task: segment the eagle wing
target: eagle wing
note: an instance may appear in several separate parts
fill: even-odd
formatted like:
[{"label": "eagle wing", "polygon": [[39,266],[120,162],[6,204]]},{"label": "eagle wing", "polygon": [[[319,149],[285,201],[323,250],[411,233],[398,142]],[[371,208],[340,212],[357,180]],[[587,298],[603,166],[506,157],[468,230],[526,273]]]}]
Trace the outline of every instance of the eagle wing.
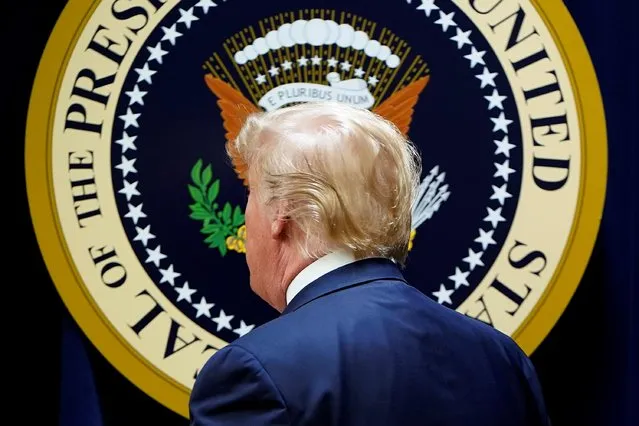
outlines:
[{"label": "eagle wing", "polygon": [[205,76],[205,82],[209,88],[218,99],[217,104],[221,111],[221,116],[223,120],[223,126],[226,131],[226,146],[234,168],[239,178],[243,180],[244,185],[248,185],[247,166],[241,159],[233,143],[239,133],[246,118],[251,114],[261,110],[250,101],[239,91],[220,79],[209,74]]},{"label": "eagle wing", "polygon": [[426,86],[429,80],[429,76],[425,76],[415,81],[389,97],[389,98],[372,111],[377,114],[394,123],[403,134],[407,136],[410,126],[415,106],[421,93]]}]

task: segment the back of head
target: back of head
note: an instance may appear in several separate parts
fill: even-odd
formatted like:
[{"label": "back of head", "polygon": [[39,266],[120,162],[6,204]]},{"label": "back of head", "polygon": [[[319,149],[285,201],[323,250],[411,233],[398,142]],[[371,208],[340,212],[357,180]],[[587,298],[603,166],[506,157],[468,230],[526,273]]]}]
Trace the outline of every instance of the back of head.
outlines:
[{"label": "back of head", "polygon": [[371,257],[387,257],[403,265],[406,257],[411,226],[411,207],[420,176],[420,160],[414,146],[393,124],[369,111],[335,103],[322,102],[301,104],[271,112],[257,113],[249,116],[237,138],[228,148],[235,164],[242,163],[247,166],[252,191],[257,191],[260,202],[293,223],[291,237],[305,257],[316,258],[331,251],[345,249],[352,251],[356,258]]}]

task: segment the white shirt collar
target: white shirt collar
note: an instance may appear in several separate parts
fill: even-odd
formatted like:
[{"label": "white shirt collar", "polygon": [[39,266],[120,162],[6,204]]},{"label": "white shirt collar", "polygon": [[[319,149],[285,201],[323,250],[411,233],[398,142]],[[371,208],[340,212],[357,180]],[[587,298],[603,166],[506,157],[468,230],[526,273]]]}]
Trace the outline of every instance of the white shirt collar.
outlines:
[{"label": "white shirt collar", "polygon": [[342,250],[327,254],[316,260],[301,271],[292,281],[286,291],[287,306],[299,292],[308,285],[317,279],[326,274],[341,267],[356,261],[353,252]]}]

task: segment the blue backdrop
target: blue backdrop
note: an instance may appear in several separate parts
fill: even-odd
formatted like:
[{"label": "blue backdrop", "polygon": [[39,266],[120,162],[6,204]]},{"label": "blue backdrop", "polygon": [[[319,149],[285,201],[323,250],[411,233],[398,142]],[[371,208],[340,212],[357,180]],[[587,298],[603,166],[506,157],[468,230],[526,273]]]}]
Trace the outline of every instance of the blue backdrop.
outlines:
[{"label": "blue backdrop", "polygon": [[[637,306],[637,272],[639,263],[637,221],[637,169],[639,162],[637,147],[639,140],[636,124],[638,98],[637,89],[637,38],[633,27],[638,17],[636,1],[565,0],[589,48],[598,76],[603,96],[608,128],[609,160],[607,197],[600,233],[588,268],[578,290],[566,311],[546,340],[531,357],[540,376],[554,425],[571,425],[634,426],[639,424],[639,350],[639,316]],[[78,330],[61,303],[47,274],[28,220],[27,195],[21,195],[24,202],[21,219],[30,234],[26,257],[30,266],[26,269],[31,285],[36,287],[39,295],[32,308],[41,314],[36,326],[41,339],[33,349],[37,355],[46,347],[46,356],[37,356],[37,368],[29,368],[38,384],[36,393],[28,384],[29,397],[46,400],[46,409],[40,408],[44,402],[27,412],[28,424],[59,424],[65,426],[85,426],[138,424],[187,425],[187,421],[163,407],[142,393],[110,366]],[[30,87],[46,40],[65,1],[39,1],[39,6],[31,11],[24,43],[19,46],[25,58],[15,80],[23,83],[9,86],[10,94],[15,94],[16,120],[8,120],[23,132]],[[33,421],[38,416],[48,419],[41,422]]]}]

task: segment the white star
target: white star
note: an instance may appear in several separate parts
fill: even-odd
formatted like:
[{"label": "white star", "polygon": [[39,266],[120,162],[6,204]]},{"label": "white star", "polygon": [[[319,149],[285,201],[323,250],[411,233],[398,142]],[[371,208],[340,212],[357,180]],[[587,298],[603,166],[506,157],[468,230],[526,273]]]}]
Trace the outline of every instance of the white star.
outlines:
[{"label": "white star", "polygon": [[151,70],[147,61],[142,68],[136,68],[135,70],[139,75],[137,81],[138,82],[142,81],[146,81],[148,84],[152,84],[152,76],[158,71]]},{"label": "white star", "polygon": [[302,67],[306,66],[308,63],[309,59],[305,58],[307,57],[301,56],[297,61],[299,66]]},{"label": "white star", "polygon": [[494,132],[496,132],[500,130],[504,132],[504,133],[508,133],[508,126],[513,123],[513,121],[505,118],[505,116],[504,112],[501,112],[500,116],[497,118],[491,118],[495,125],[493,131]]},{"label": "white star", "polygon": [[205,297],[202,297],[199,303],[197,304],[193,304],[193,307],[197,309],[196,318],[200,317],[200,316],[204,315],[210,318],[211,317],[210,310],[214,305],[213,303],[207,303]]},{"label": "white star", "polygon": [[509,175],[515,172],[515,170],[509,167],[509,161],[507,158],[502,164],[496,163],[494,163],[495,167],[496,167],[496,171],[493,176],[494,177],[500,177],[505,181],[507,182],[509,178]]},{"label": "white star", "polygon": [[118,117],[124,121],[124,129],[128,128],[130,126],[139,127],[139,125],[137,121],[141,114],[139,113],[135,114],[131,109],[132,108],[127,108],[127,113],[123,115],[121,115]]},{"label": "white star", "polygon": [[178,297],[176,301],[178,302],[182,300],[186,300],[187,302],[192,303],[191,295],[193,295],[198,290],[193,289],[189,289],[189,285],[186,281],[182,287],[174,287],[175,291],[178,293]]},{"label": "white star", "polygon": [[147,216],[142,210],[143,203],[139,204],[140,205],[134,206],[129,203],[128,206],[129,211],[124,216],[124,217],[129,218],[133,220],[133,223],[137,225],[138,220],[141,218],[147,217]]},{"label": "white star", "polygon": [[134,237],[134,241],[141,241],[144,246],[146,247],[150,239],[154,239],[155,235],[150,232],[151,225],[147,225],[144,229],[141,228],[136,226],[136,230],[137,234],[135,238]]},{"label": "white star", "polygon": [[365,73],[363,69],[360,67],[361,68],[357,68],[354,72],[354,75],[358,78],[359,78],[363,77]]},{"label": "white star", "polygon": [[321,65],[321,58],[316,55],[312,58],[311,57],[312,65]]},{"label": "white star", "polygon": [[506,182],[500,187],[498,187],[494,185],[492,185],[493,190],[493,194],[490,199],[496,199],[501,203],[499,204],[504,205],[506,199],[512,197],[512,195],[506,191],[507,187],[507,186]]},{"label": "white star", "polygon": [[335,58],[336,57],[331,57],[331,58],[327,60],[328,66],[330,68],[335,68],[337,66],[338,62]]},{"label": "white star", "polygon": [[123,177],[125,177],[130,173],[137,173],[137,169],[134,166],[136,159],[134,158],[130,160],[128,159],[123,155],[121,157],[121,163],[116,166],[115,167],[123,171]]},{"label": "white star", "polygon": [[432,293],[433,296],[437,297],[437,301],[439,304],[443,304],[444,302],[450,305],[452,305],[451,295],[454,293],[454,290],[449,290],[443,285],[445,284],[440,284],[440,287],[438,291]]},{"label": "white star", "polygon": [[191,23],[200,19],[193,15],[193,7],[187,10],[186,12],[183,8],[179,10],[181,16],[178,20],[178,23],[184,23],[188,29],[190,29]]},{"label": "white star", "polygon": [[349,71],[351,69],[352,65],[349,61],[345,61],[340,64],[340,66],[341,70],[345,71]]},{"label": "white star", "polygon": [[167,54],[168,52],[162,49],[161,41],[160,41],[153,47],[146,47],[150,54],[148,60],[149,62],[154,60],[158,62],[160,64],[162,64],[162,60],[163,56]]},{"label": "white star", "polygon": [[255,79],[258,84],[264,84],[266,81],[266,76],[260,73]]},{"label": "white star", "polygon": [[289,61],[287,60],[281,64],[282,68],[285,70],[291,70],[292,68],[292,63]]},{"label": "white star", "polygon": [[370,76],[368,79],[368,83],[372,86],[376,86],[376,85],[379,81],[379,79],[375,76]]},{"label": "white star", "polygon": [[246,325],[244,321],[242,319],[240,327],[234,330],[233,331],[241,337],[245,335],[249,332],[254,328],[254,325]]},{"label": "white star", "polygon": [[494,210],[489,207],[487,207],[488,215],[482,221],[489,222],[492,224],[493,228],[497,227],[498,223],[503,222],[505,222],[505,218],[501,215],[502,208],[500,207]]},{"label": "white star", "polygon": [[269,70],[270,75],[274,77],[279,75],[279,69],[274,66],[272,66]]},{"label": "white star", "polygon": [[148,93],[146,92],[140,91],[139,87],[136,83],[133,90],[125,92],[127,96],[129,96],[130,97],[129,106],[133,104],[137,104],[144,105],[143,97]]},{"label": "white star", "polygon": [[147,260],[146,258],[145,263],[150,263],[150,262],[154,263],[158,268],[160,264],[160,261],[168,257],[161,252],[161,247],[159,244],[155,249],[151,250],[150,249],[146,249],[146,251],[148,255]]},{"label": "white star", "polygon": [[164,41],[168,40],[173,45],[177,44],[176,43],[176,39],[181,36],[182,36],[182,33],[180,33],[176,30],[177,24],[174,24],[170,27],[162,27],[163,33],[164,31],[164,35],[160,41]]},{"label": "white star", "polygon": [[194,6],[196,7],[200,7],[202,8],[204,13],[207,14],[209,10],[210,7],[216,7],[217,5],[211,0],[199,0],[199,2]]},{"label": "white star", "polygon": [[496,244],[496,241],[492,238],[494,231],[495,230],[491,230],[487,232],[480,228],[479,231],[479,237],[474,240],[476,242],[481,243],[483,251],[484,250],[486,250],[489,245]]},{"label": "white star", "polygon": [[181,276],[181,273],[176,272],[175,273],[174,268],[172,263],[167,269],[162,269],[160,268],[159,270],[162,275],[162,277],[160,281],[160,284],[167,282],[172,286],[176,285],[174,280],[180,276]]},{"label": "white star", "polygon": [[510,145],[508,136],[506,135],[503,140],[500,141],[496,140],[494,142],[497,146],[497,148],[495,152],[495,155],[502,154],[506,156],[507,157],[509,157],[509,151],[515,147],[514,143]]},{"label": "white star", "polygon": [[441,25],[444,32],[446,32],[447,31],[449,27],[454,26],[453,27],[457,26],[457,25],[452,18],[454,17],[455,13],[456,12],[452,12],[449,14],[445,14],[441,11],[439,12],[440,18],[434,23]]},{"label": "white star", "polygon": [[472,249],[468,249],[468,256],[463,259],[463,261],[469,264],[469,267],[471,271],[477,266],[485,266],[482,260],[481,259],[483,252],[481,251],[476,253]]},{"label": "white star", "polygon": [[121,145],[122,149],[122,153],[124,153],[129,149],[133,150],[137,150],[137,149],[134,143],[137,138],[137,136],[129,136],[125,130],[121,139],[115,141],[115,143]]},{"label": "white star", "polygon": [[484,66],[482,74],[476,76],[481,82],[481,88],[483,88],[489,85],[493,87],[497,86],[496,85],[494,80],[496,76],[497,78],[498,73],[490,73],[490,71],[485,67]]},{"label": "white star", "polygon": [[494,89],[492,95],[490,96],[485,96],[485,99],[489,101],[489,105],[488,109],[490,110],[496,107],[502,110],[504,109],[503,105],[503,101],[508,97],[500,95],[497,89]]},{"label": "white star", "polygon": [[232,328],[230,322],[234,317],[233,315],[226,315],[224,311],[222,309],[219,316],[215,318],[211,318],[213,319],[211,320],[217,324],[217,331],[219,332],[221,329],[226,328],[230,330],[232,330]]},{"label": "white star", "polygon": [[458,268],[456,266],[455,270],[455,274],[448,277],[449,279],[455,283],[455,289],[457,289],[463,285],[464,286],[469,286],[467,279],[469,272],[463,272]]},{"label": "white star", "polygon": [[434,0],[422,0],[422,5],[418,6],[417,10],[423,10],[427,17],[430,17],[431,12],[440,8],[434,4]]},{"label": "white star", "polygon": [[123,180],[124,186],[124,187],[118,191],[118,193],[125,194],[128,202],[133,196],[137,196],[141,194],[140,193],[137,189],[138,182],[136,181],[132,183],[130,183],[125,179]]},{"label": "white star", "polygon": [[458,49],[460,49],[466,44],[472,45],[472,43],[469,38],[470,33],[471,35],[471,30],[464,32],[459,28],[456,29],[457,34],[450,39],[456,42],[457,42]]},{"label": "white star", "polygon": [[471,61],[470,67],[473,68],[478,64],[485,65],[485,63],[483,57],[486,53],[485,51],[478,51],[473,45],[471,48],[471,53],[463,57]]}]

